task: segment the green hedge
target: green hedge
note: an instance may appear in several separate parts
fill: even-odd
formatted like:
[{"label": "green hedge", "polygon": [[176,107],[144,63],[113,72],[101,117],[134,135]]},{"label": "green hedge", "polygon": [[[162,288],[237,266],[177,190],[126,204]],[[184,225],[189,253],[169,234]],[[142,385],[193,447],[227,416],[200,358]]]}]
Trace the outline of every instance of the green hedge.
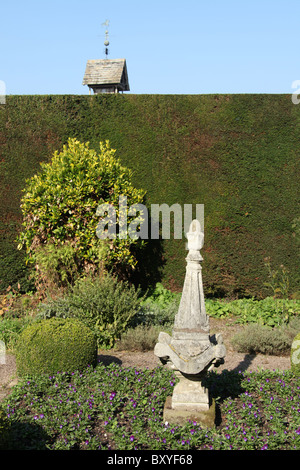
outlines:
[{"label": "green hedge", "polygon": [[[289,272],[290,290],[293,295],[299,288],[299,244],[292,222],[299,216],[298,183],[296,176],[299,172],[299,137],[300,107],[293,104],[289,95],[127,95],[64,96],[7,96],[6,105],[0,107],[0,266],[1,288],[20,282],[24,291],[28,286],[23,258],[15,249],[14,239],[20,223],[19,201],[25,179],[39,170],[39,161],[47,161],[55,150],[60,150],[69,137],[75,137],[97,149],[100,141],[108,139],[123,164],[134,171],[133,182],[136,187],[146,189],[148,206],[155,203],[205,204],[205,244],[203,250],[203,278],[206,295],[223,296],[251,296],[264,297],[272,292],[263,286],[266,279],[264,257],[270,257],[274,269],[284,264]],[[185,271],[185,244],[184,239],[150,243],[148,255],[137,278],[163,282],[168,288],[181,289]]]},{"label": "green hedge", "polygon": [[90,328],[89,328],[80,321],[75,319],[52,318],[34,323],[23,330],[20,335],[15,349],[17,370],[19,376],[32,375],[39,375],[45,373],[51,374],[59,372],[72,372],[76,370],[83,370],[89,365],[95,365],[97,360],[97,342],[96,337]]}]

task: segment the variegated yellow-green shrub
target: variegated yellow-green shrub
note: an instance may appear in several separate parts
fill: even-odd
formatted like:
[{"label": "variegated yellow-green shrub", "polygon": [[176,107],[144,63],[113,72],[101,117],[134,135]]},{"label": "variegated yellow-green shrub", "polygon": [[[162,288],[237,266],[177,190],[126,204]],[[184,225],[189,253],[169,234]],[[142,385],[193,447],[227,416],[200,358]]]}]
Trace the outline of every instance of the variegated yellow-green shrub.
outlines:
[{"label": "variegated yellow-green shrub", "polygon": [[126,196],[128,209],[132,204],[144,202],[145,191],[135,188],[131,181],[133,172],[123,166],[115,156],[116,150],[110,148],[109,141],[100,142],[100,149],[98,153],[86,143],[82,143],[75,139],[70,139],[60,152],[56,151],[49,163],[41,163],[41,171],[27,181],[21,203],[23,219],[23,229],[18,238],[18,249],[26,248],[27,262],[31,262],[36,271],[37,284],[42,283],[43,286],[50,282],[56,286],[62,286],[72,282],[83,274],[108,269],[121,275],[135,268],[137,249],[142,248],[145,242],[139,239],[121,238],[99,240],[96,231],[99,220],[96,207],[104,203],[110,203],[116,210],[116,224],[119,220],[119,195]]}]

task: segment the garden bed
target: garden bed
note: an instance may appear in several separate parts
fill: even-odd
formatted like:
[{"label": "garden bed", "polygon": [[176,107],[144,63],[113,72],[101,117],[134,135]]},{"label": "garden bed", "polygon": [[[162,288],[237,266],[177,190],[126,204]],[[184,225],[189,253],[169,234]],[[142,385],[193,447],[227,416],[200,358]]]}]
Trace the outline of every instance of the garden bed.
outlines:
[{"label": "garden bed", "polygon": [[[232,337],[237,333],[243,330],[244,326],[233,321],[220,319],[210,318],[210,323],[211,333],[221,333],[227,350],[225,363],[219,366],[217,370],[220,371],[227,369],[241,371],[251,370],[255,371],[260,369],[279,370],[285,370],[290,368],[290,359],[289,355],[283,356],[256,354],[245,354],[234,351],[231,342]],[[98,360],[105,365],[113,363],[118,364],[123,367],[155,368],[160,364],[159,359],[153,354],[153,350],[144,352],[138,351],[123,351],[115,348],[110,350],[100,350]],[[16,368],[15,359],[12,354],[6,354],[6,364],[0,364],[0,399],[1,397],[1,389],[6,388],[9,383],[13,382],[16,377]]]},{"label": "garden bed", "polygon": [[123,364],[99,365],[95,368],[89,367],[85,371],[70,373],[58,373],[51,376],[28,377],[17,384],[2,404],[8,419],[9,438],[8,447],[13,450],[152,450],[165,450],[187,451],[198,450],[300,450],[300,379],[294,376],[290,370],[245,372],[230,371],[210,372],[205,380],[216,403],[216,416],[215,427],[207,429],[189,420],[185,426],[172,426],[163,420],[163,409],[166,398],[172,394],[176,379],[172,372],[160,367],[152,369],[141,369],[136,366],[128,367]]},{"label": "garden bed", "polygon": [[246,327],[228,319],[210,318],[211,334],[222,333],[227,352],[224,363],[208,375],[208,385],[217,404],[216,427],[208,432],[191,422],[183,427],[172,427],[163,422],[162,415],[166,397],[171,395],[175,382],[171,372],[161,367],[158,358],[150,351],[126,351],[116,348],[98,351],[98,367],[73,374],[58,373],[52,377],[42,377],[36,380],[18,380],[14,355],[6,354],[6,364],[0,365],[0,399],[11,426],[10,449],[21,449],[136,450],[149,450],[252,449],[259,450],[268,449],[277,450],[300,449],[300,381],[290,372],[290,356],[238,353],[232,349],[231,338]]}]

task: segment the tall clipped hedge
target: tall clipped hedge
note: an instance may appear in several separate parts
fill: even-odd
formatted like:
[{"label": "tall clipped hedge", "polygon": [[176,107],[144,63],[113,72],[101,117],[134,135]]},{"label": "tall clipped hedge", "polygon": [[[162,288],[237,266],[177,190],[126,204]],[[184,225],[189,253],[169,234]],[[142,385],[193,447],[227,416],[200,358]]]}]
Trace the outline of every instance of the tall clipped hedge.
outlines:
[{"label": "tall clipped hedge", "polygon": [[[283,264],[289,272],[290,290],[292,294],[299,290],[299,250],[294,222],[299,216],[299,198],[297,175],[299,171],[299,138],[300,106],[294,105],[289,95],[130,95],[63,96],[7,96],[6,105],[0,108],[0,221],[0,271],[3,288],[23,278],[25,286],[26,272],[22,256],[16,253],[14,241],[21,219],[19,204],[25,180],[36,172],[39,161],[47,161],[55,150],[60,150],[70,137],[74,137],[96,149],[101,141],[109,140],[112,147],[116,149],[122,164],[133,170],[133,185],[147,190],[147,205],[156,204],[205,204],[205,242],[203,250],[203,278],[206,295],[252,295],[260,297],[271,293],[263,284],[267,280],[264,259],[269,256],[274,269]],[[166,286],[181,290],[185,271],[185,240],[171,240],[152,244],[155,257],[149,252],[149,266],[162,261],[162,280]]]}]

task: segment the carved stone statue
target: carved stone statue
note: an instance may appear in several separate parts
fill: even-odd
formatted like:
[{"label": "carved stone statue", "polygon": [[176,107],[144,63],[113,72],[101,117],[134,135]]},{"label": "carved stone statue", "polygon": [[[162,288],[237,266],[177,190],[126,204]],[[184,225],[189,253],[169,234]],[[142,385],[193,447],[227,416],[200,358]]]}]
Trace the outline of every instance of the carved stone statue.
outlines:
[{"label": "carved stone statue", "polygon": [[209,318],[206,313],[203,289],[201,260],[203,260],[199,250],[203,247],[204,235],[198,220],[193,220],[187,234],[188,241],[187,246],[188,250],[186,272],[180,305],[175,318],[172,336],[166,333],[161,332],[154,350],[154,354],[159,357],[162,363],[175,371],[180,379],[174,390],[171,402],[171,409],[197,412],[210,409],[210,402],[208,392],[201,383],[208,370],[224,362],[226,351],[221,334],[212,339],[209,334]]}]

